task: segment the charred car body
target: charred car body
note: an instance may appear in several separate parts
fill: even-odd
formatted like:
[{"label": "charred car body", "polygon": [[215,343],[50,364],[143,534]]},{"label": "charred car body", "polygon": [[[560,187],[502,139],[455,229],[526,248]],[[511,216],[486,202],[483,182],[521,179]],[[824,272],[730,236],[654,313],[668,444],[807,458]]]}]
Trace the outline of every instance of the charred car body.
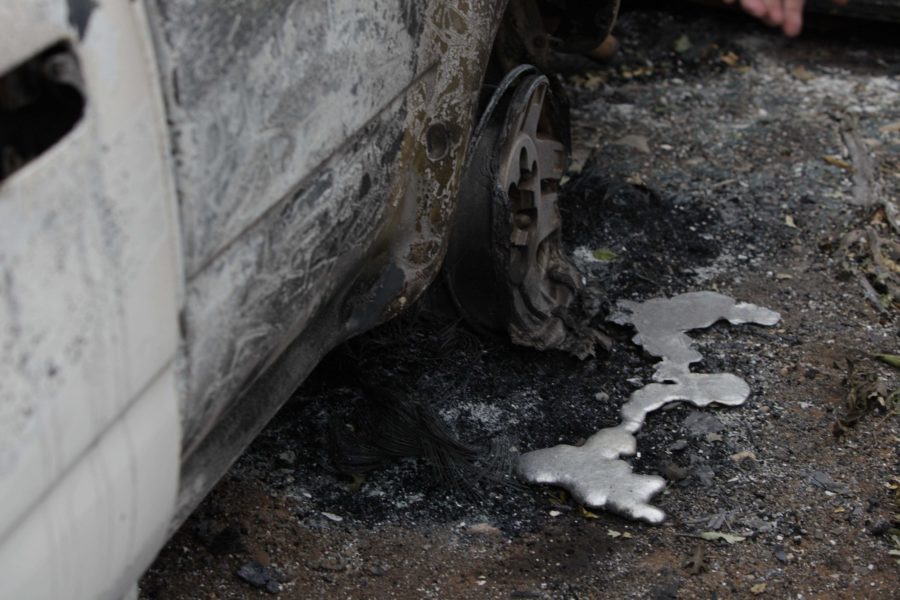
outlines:
[{"label": "charred car body", "polygon": [[404,310],[438,275],[446,255],[451,258],[444,276],[458,308],[482,326],[507,330],[518,342],[587,352],[591,343],[556,311],[572,301],[579,281],[559,252],[559,220],[555,193],[568,156],[565,108],[552,80],[539,73],[550,40],[546,24],[575,46],[602,40],[615,18],[618,1],[597,2],[588,8],[518,1],[418,2],[151,0],[13,0],[0,5],[0,299],[0,598],[116,598],[129,589],[163,543],[329,349]]}]

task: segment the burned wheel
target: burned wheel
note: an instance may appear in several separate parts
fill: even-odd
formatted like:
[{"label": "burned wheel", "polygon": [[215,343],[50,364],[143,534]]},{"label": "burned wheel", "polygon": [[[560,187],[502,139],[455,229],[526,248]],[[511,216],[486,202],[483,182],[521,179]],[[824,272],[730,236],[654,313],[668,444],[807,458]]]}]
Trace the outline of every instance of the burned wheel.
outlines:
[{"label": "burned wheel", "polygon": [[568,123],[564,109],[554,94],[549,80],[530,67],[524,67],[506,77],[491,100],[471,142],[469,158],[461,186],[459,204],[445,264],[445,280],[458,309],[469,322],[482,329],[508,332],[515,343],[538,348],[564,348],[571,342],[565,313],[578,295],[580,276],[562,252],[558,191],[568,158]]}]

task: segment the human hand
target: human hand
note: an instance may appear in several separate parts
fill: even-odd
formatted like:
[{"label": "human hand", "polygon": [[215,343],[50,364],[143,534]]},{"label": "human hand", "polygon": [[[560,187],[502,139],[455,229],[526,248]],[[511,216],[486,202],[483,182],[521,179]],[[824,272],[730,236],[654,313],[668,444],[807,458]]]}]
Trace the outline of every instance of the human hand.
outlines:
[{"label": "human hand", "polygon": [[[767,23],[768,25],[781,28],[787,36],[793,37],[798,35],[802,28],[802,12],[806,0],[740,0],[740,4],[743,10]],[[848,0],[833,0],[835,4],[842,5],[846,4]],[[727,4],[733,4],[736,0],[723,0]]]}]

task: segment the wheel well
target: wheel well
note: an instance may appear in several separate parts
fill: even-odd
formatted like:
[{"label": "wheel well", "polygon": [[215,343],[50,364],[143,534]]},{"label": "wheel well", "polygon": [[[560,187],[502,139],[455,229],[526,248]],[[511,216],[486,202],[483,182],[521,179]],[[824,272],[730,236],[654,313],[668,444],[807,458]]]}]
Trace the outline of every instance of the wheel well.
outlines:
[{"label": "wheel well", "polygon": [[498,31],[485,77],[485,85],[495,85],[511,70],[522,63],[536,66],[543,73],[550,74],[548,57],[551,52],[586,53],[597,47],[610,33],[618,15],[620,0],[599,0],[595,2],[575,2],[564,0],[510,0]]}]

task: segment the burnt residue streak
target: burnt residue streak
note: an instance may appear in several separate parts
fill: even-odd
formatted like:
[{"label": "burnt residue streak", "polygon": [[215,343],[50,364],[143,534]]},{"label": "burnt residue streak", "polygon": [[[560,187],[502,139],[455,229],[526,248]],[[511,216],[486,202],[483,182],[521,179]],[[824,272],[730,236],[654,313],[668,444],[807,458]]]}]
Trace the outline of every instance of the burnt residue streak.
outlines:
[{"label": "burnt residue streak", "polygon": [[401,9],[403,13],[407,31],[411,36],[416,37],[421,33],[421,21],[419,17],[417,3],[406,0],[401,0]]},{"label": "burnt residue streak", "polygon": [[359,200],[363,199],[369,192],[371,188],[371,178],[369,173],[364,173],[361,179],[359,194]]}]

